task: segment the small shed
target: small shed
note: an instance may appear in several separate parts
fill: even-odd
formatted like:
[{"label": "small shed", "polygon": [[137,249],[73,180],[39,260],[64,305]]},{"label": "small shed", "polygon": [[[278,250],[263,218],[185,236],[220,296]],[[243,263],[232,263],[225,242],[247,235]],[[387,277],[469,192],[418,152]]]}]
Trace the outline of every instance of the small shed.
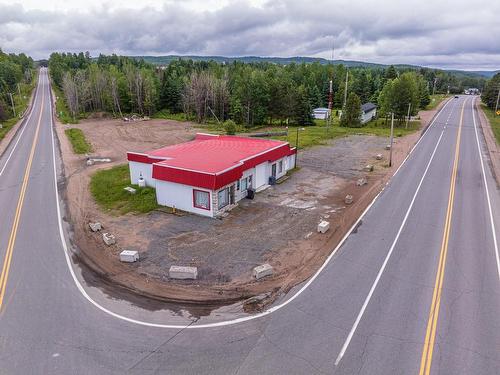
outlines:
[{"label": "small shed", "polygon": [[312,114],[315,119],[320,119],[325,120],[329,118],[330,114],[331,111],[327,108],[320,107],[318,108],[313,109],[313,113]]},{"label": "small shed", "polygon": [[377,106],[373,103],[369,102],[364,104],[361,107],[361,123],[364,124],[372,120],[376,117],[377,110]]}]

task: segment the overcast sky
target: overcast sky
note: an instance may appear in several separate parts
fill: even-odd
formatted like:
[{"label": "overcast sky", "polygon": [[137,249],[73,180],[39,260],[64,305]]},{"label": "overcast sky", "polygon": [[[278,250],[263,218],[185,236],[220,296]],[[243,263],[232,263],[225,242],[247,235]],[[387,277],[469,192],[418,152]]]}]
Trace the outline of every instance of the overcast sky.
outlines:
[{"label": "overcast sky", "polygon": [[240,0],[171,0],[165,1],[143,0],[60,0],[50,1],[28,0],[24,1],[0,0],[0,48],[7,52],[24,52],[36,58],[46,58],[53,51],[90,51],[91,55],[105,54],[150,55],[183,54],[238,56],[250,55],[265,56],[309,56],[331,58],[332,41],[335,47],[334,58],[384,63],[404,63],[446,68],[481,70],[500,70],[500,0],[417,0],[362,0],[307,0]]}]

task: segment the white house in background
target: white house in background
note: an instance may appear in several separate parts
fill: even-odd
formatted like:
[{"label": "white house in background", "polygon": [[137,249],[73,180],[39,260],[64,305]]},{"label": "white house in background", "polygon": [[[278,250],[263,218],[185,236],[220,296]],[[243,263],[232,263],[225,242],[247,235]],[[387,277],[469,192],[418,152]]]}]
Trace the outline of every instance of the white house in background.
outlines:
[{"label": "white house in background", "polygon": [[377,106],[374,104],[370,102],[366,103],[361,106],[361,123],[364,124],[370,121],[376,117],[377,110]]},{"label": "white house in background", "polygon": [[328,108],[324,108],[320,107],[321,108],[317,108],[313,109],[313,117],[316,119],[321,119],[326,120],[330,116],[330,112],[331,112]]},{"label": "white house in background", "polygon": [[138,180],[142,177],[147,185],[156,189],[156,196],[158,204],[171,207],[205,216],[215,217],[236,206],[237,202],[246,197],[253,198],[253,194],[266,188],[295,166],[296,149],[290,147],[288,142],[272,140],[221,135],[197,134],[193,141],[183,143],[144,153],[127,152],[132,184],[138,184]]}]

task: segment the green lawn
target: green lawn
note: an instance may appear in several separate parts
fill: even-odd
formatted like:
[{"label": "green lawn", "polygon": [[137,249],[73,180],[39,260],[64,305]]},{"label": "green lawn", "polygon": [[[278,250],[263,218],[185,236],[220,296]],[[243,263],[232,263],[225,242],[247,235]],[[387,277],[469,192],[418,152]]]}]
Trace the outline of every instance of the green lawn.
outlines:
[{"label": "green lawn", "polygon": [[167,110],[163,110],[155,113],[152,117],[152,118],[157,119],[167,119],[179,121],[188,121],[188,120],[187,116],[183,113],[179,113],[173,114],[171,113]]},{"label": "green lawn", "polygon": [[497,142],[500,146],[500,116],[495,114],[494,110],[491,109],[486,106],[487,105],[481,104],[481,107],[485,114],[489,120],[490,123]]},{"label": "green lawn", "polygon": [[444,100],[450,97],[450,95],[444,94],[436,94],[430,96],[431,100],[430,104],[424,109],[427,110],[431,110],[435,108]]},{"label": "green lawn", "polygon": [[[369,122],[366,126],[358,128],[339,127],[334,121],[334,125],[328,127],[324,125],[324,120],[320,125],[305,127],[299,127],[299,148],[305,148],[317,145],[326,144],[328,140],[355,134],[368,134],[386,137],[390,137],[390,123],[385,123],[384,119],[377,119],[379,120]],[[400,137],[412,133],[419,129],[420,125],[420,121],[411,121],[407,130],[404,126],[395,126],[394,131],[394,137]],[[297,127],[290,127],[287,136],[272,137],[281,140],[288,141],[292,146],[296,146],[297,132]],[[284,127],[266,129],[270,131],[283,131]]]},{"label": "green lawn", "polygon": [[87,141],[83,132],[81,129],[74,128],[70,128],[65,130],[65,134],[66,134],[70,142],[71,142],[74,153],[79,154],[85,154],[91,152],[92,150],[91,144]]},{"label": "green lawn", "polygon": [[[0,130],[0,140],[2,140],[14,125],[20,120],[19,115],[23,113],[26,109],[29,103],[30,98],[37,81],[37,74],[36,72],[31,84],[20,84],[21,97],[17,92],[13,97],[15,106],[16,116],[7,120],[0,122],[2,124],[2,128]],[[8,104],[10,105],[10,101]]]},{"label": "green lawn", "polygon": [[114,214],[139,213],[146,213],[159,208],[156,199],[155,189],[149,187],[141,188],[133,186],[138,191],[133,195],[123,189],[130,185],[129,165],[121,165],[109,169],[96,172],[91,178],[90,187],[92,195],[100,207]]}]

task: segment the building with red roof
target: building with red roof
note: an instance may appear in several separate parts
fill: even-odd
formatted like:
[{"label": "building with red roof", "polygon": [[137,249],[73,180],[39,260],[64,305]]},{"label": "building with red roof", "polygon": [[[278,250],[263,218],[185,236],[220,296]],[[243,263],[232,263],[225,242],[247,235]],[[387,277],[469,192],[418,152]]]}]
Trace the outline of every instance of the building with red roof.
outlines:
[{"label": "building with red roof", "polygon": [[197,134],[194,140],[166,147],[145,153],[127,152],[132,184],[138,184],[140,178],[148,186],[155,188],[158,204],[206,216],[215,217],[235,206],[238,201],[246,197],[253,197],[254,192],[264,189],[286,174],[288,170],[294,168],[296,149],[290,147],[288,142],[274,140],[222,135]]}]

